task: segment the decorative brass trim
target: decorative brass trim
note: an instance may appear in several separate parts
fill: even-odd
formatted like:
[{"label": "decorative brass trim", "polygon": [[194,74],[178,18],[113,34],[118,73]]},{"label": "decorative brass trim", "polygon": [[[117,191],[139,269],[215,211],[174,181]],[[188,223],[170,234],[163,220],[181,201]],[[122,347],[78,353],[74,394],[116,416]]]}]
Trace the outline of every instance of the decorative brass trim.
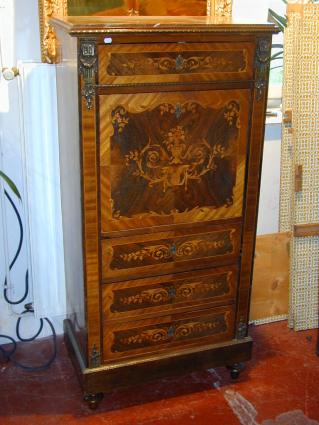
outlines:
[{"label": "decorative brass trim", "polygon": [[55,31],[49,23],[49,21],[53,16],[58,17],[62,17],[67,15],[67,0],[38,0],[39,19],[40,27],[40,34],[41,52],[42,62],[51,63],[55,63],[58,58],[58,45]]},{"label": "decorative brass trim", "polygon": [[247,323],[243,318],[238,322],[237,326],[236,337],[238,339],[242,339],[246,337],[247,333]]},{"label": "decorative brass trim", "polygon": [[95,368],[100,366],[101,362],[101,357],[100,353],[97,348],[95,344],[94,344],[91,352],[90,359],[90,367]]},{"label": "decorative brass trim", "polygon": [[259,39],[256,51],[256,57],[255,62],[256,66],[255,85],[256,95],[256,99],[259,103],[263,99],[266,87],[267,87],[267,82],[270,59],[271,41],[268,39]]},{"label": "decorative brass trim", "polygon": [[95,95],[95,75],[97,71],[97,52],[95,40],[89,39],[83,39],[80,46],[79,53],[79,74],[83,76],[82,95],[86,100],[86,106],[88,110],[92,109],[93,105],[93,99]]}]

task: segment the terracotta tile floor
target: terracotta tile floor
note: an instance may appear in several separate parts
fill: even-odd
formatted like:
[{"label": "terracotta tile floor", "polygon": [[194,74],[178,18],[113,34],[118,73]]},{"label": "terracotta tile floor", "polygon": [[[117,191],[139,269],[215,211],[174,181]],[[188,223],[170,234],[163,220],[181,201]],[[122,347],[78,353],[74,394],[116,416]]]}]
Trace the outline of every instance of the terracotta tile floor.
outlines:
[{"label": "terracotta tile floor", "polygon": [[[7,363],[0,363],[0,425],[60,425],[82,424],[107,425],[228,425],[319,425],[319,358],[315,354],[316,331],[294,332],[288,329],[286,322],[252,327],[250,333],[255,340],[253,357],[237,382],[231,382],[228,371],[223,368],[191,374],[177,378],[164,379],[124,390],[118,390],[106,395],[96,412],[90,410],[82,401],[80,390],[62,340],[60,340],[58,358],[48,371],[35,373],[25,372]],[[51,349],[47,339],[31,344],[26,343],[19,347],[19,359],[25,363],[45,361]]]}]

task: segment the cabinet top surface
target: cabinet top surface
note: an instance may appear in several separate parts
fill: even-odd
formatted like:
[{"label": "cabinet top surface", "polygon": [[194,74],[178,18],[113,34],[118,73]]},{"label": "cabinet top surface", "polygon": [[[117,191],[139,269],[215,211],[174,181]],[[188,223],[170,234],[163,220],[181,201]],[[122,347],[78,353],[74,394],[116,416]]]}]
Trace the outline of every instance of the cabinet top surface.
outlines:
[{"label": "cabinet top surface", "polygon": [[203,33],[201,32],[228,33],[251,33],[249,32],[274,33],[279,32],[278,28],[272,23],[258,22],[255,20],[250,22],[246,21],[240,21],[230,18],[210,17],[206,16],[196,17],[175,16],[159,17],[154,16],[150,17],[136,17],[132,16],[122,17],[84,16],[70,16],[68,17],[51,19],[51,23],[55,26],[61,27],[72,35],[80,35],[108,33],[126,33],[147,32],[151,33],[155,32],[162,33],[160,32]]}]

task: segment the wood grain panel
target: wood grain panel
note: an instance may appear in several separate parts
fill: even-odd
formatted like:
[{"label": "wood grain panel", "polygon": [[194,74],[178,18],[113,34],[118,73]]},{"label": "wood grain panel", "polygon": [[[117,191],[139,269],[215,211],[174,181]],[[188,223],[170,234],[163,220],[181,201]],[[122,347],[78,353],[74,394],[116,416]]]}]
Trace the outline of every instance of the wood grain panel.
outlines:
[{"label": "wood grain panel", "polygon": [[[84,269],[86,305],[87,328],[88,340],[88,351],[87,356],[89,365],[91,361],[90,358],[92,351],[99,353],[101,348],[100,293],[99,241],[99,228],[98,219],[99,215],[98,200],[98,178],[97,155],[96,126],[95,118],[96,114],[95,102],[93,101],[91,109],[87,109],[85,97],[81,97],[81,116],[82,144],[81,148],[82,152],[82,193],[83,215],[83,223]],[[83,81],[81,83],[83,87]]]},{"label": "wood grain panel", "polygon": [[187,270],[192,268],[207,267],[216,264],[223,264],[223,260],[227,262],[238,257],[241,233],[241,226],[237,224],[230,227],[217,228],[213,226],[204,226],[201,233],[193,233],[192,229],[166,232],[149,235],[145,235],[123,238],[108,239],[102,241],[102,276],[105,282],[121,278],[147,276]]},{"label": "wood grain panel", "polygon": [[229,266],[227,267],[195,272],[181,273],[174,275],[167,275],[163,277],[153,277],[149,278],[103,285],[102,291],[103,301],[103,314],[106,319],[125,320],[126,318],[143,317],[147,315],[161,315],[166,314],[170,311],[178,312],[187,309],[201,306],[208,303],[213,304],[222,304],[234,302],[236,293],[238,273],[237,266]]},{"label": "wood grain panel", "polygon": [[307,224],[295,224],[293,228],[293,233],[295,237],[304,237],[315,236],[319,236],[319,223],[309,223]]},{"label": "wood grain panel", "polygon": [[[250,134],[249,161],[246,192],[242,247],[242,256],[240,278],[238,296],[238,307],[236,320],[237,334],[238,338],[243,338],[247,335],[248,329],[248,322],[252,276],[256,233],[259,195],[261,174],[262,157],[265,125],[265,119],[267,96],[267,87],[269,67],[269,62],[265,54],[263,61],[260,62],[255,72],[256,79],[259,79],[260,75],[263,77],[255,86],[253,103],[252,104],[252,112]],[[259,43],[264,43],[271,47],[271,39],[266,37],[257,41]]]},{"label": "wood grain panel", "polygon": [[224,219],[241,216],[242,212],[246,156],[247,132],[242,130],[248,127],[250,90],[209,90],[201,92],[148,93],[100,96],[101,217],[102,221],[102,233],[106,235],[111,232],[131,229],[148,228],[156,226]]},{"label": "wood grain panel", "polygon": [[166,43],[147,45],[139,44],[120,46],[122,45],[109,45],[99,46],[100,63],[99,68],[99,84],[127,84],[184,82],[218,80],[248,80],[253,78],[253,56],[254,48],[253,43],[246,42],[240,43],[222,43],[180,43],[172,44]]},{"label": "wood grain panel", "polygon": [[289,252],[290,232],[285,233],[277,233],[257,236],[256,241],[254,268],[251,300],[250,313],[250,320],[263,320],[278,316],[283,316],[288,314],[289,287]]},{"label": "wood grain panel", "polygon": [[133,322],[112,322],[104,321],[103,347],[103,357],[105,362],[117,358],[130,357],[147,353],[157,352],[178,347],[184,347],[211,342],[220,342],[233,337],[234,331],[234,306],[226,306],[208,310],[203,310],[196,313],[175,314],[156,318]]}]

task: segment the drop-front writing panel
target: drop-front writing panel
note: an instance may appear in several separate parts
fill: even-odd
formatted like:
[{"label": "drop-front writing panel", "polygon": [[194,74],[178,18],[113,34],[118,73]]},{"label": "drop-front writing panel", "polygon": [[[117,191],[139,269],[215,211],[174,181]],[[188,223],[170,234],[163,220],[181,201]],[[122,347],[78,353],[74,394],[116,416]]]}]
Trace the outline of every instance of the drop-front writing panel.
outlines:
[{"label": "drop-front writing panel", "polygon": [[239,89],[235,90],[216,90],[100,95],[100,176],[102,233],[106,235],[110,232],[159,226],[234,218],[242,216],[249,115],[250,89]]}]

